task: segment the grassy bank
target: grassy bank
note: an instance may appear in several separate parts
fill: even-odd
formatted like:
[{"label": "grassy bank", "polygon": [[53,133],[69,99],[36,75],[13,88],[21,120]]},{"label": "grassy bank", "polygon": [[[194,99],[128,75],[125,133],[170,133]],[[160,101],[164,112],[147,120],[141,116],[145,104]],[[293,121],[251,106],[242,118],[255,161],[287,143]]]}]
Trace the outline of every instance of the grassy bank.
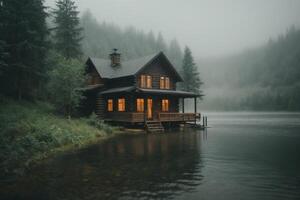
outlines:
[{"label": "grassy bank", "polygon": [[119,131],[118,129],[107,125],[98,121],[95,117],[76,119],[67,119],[54,114],[54,110],[49,104],[43,103],[18,102],[16,101],[2,98],[0,104],[0,177],[9,174],[22,174],[24,170],[33,164],[42,159],[59,152],[81,147],[98,141]]}]

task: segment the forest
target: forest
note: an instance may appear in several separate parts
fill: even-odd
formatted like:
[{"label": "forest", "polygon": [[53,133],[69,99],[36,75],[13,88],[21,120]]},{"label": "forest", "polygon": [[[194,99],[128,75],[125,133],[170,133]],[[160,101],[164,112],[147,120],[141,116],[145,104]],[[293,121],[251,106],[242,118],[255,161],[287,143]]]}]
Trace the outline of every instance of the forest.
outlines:
[{"label": "forest", "polygon": [[293,26],[288,29],[286,33],[275,39],[271,39],[263,45],[257,48],[249,49],[235,55],[213,59],[203,59],[198,61],[200,71],[205,83],[204,93],[207,95],[202,104],[202,108],[212,110],[275,110],[282,111],[287,110],[291,111],[300,110],[300,29]]},{"label": "forest", "polygon": [[202,82],[191,50],[186,46],[183,52],[175,38],[168,43],[160,33],[155,34],[151,31],[147,33],[132,27],[121,28],[117,25],[97,21],[89,10],[81,14],[73,0],[57,0],[55,6],[50,8],[45,6],[43,0],[0,0],[0,161],[0,178],[3,174],[19,174],[32,163],[60,151],[75,148],[96,142],[100,139],[116,133],[120,133],[121,128],[109,125],[98,119],[94,112],[87,116],[83,116],[81,111],[87,79],[85,68],[85,63],[88,57],[108,58],[113,48],[118,48],[122,54],[124,60],[135,58],[163,51],[186,80],[186,84],[181,84],[181,88],[201,94],[201,88]]}]

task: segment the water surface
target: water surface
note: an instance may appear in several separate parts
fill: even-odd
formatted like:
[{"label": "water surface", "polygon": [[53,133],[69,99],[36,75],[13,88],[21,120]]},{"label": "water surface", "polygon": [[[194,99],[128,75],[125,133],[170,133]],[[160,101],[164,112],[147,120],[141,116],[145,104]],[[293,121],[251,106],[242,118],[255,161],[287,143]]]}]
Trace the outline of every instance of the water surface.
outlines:
[{"label": "water surface", "polygon": [[126,135],[110,139],[85,149],[57,157],[30,171],[27,176],[14,182],[0,183],[0,199],[112,199],[202,199],[207,200],[230,199],[260,199],[267,200],[300,199],[300,113],[257,113],[207,113],[210,127],[207,131],[186,130],[182,132],[176,132],[161,134],[154,134]]}]

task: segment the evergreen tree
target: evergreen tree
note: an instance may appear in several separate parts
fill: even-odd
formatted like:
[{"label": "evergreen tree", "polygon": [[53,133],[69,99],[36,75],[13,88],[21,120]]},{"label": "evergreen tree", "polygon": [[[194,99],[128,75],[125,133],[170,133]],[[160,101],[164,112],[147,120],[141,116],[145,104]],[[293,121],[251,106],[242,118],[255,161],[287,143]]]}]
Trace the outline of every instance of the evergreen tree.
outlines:
[{"label": "evergreen tree", "polygon": [[82,29],[80,26],[80,21],[78,16],[79,12],[77,11],[77,7],[74,1],[70,0],[59,0],[55,3],[57,8],[53,11],[54,17],[54,22],[56,26],[54,29],[54,41],[56,49],[58,52],[68,59],[73,58],[78,58],[82,54],[81,47],[82,33]]},{"label": "evergreen tree", "polygon": [[4,72],[6,66],[7,66],[5,57],[6,58],[7,56],[6,47],[4,39],[4,20],[3,22],[5,10],[3,9],[4,7],[3,5],[4,1],[2,0],[0,0],[0,77]]},{"label": "evergreen tree", "polygon": [[0,32],[2,43],[2,57],[9,54],[9,56],[5,62],[7,66],[1,80],[1,91],[7,94],[16,96],[20,99],[24,96],[31,97],[35,96],[37,89],[44,77],[43,77],[45,70],[44,66],[47,42],[46,39],[48,33],[45,20],[46,16],[45,9],[43,5],[43,0],[1,0],[1,17],[0,23],[1,27]]},{"label": "evergreen tree", "polygon": [[200,80],[200,76],[198,70],[198,69],[194,61],[191,50],[187,47],[186,47],[184,51],[184,56],[182,64],[182,69],[181,74],[183,78],[184,81],[182,86],[183,90],[196,93],[202,95],[201,85],[204,83]]},{"label": "evergreen tree", "polygon": [[156,44],[156,50],[159,51],[165,51],[167,50],[167,46],[163,37],[161,33],[159,33],[157,37]]},{"label": "evergreen tree", "polygon": [[4,73],[5,73],[6,68],[7,66],[6,59],[8,55],[5,51],[5,46],[6,48],[5,42],[0,40],[0,76]]},{"label": "evergreen tree", "polygon": [[172,63],[173,63],[177,70],[179,70],[181,66],[183,57],[183,54],[179,45],[176,39],[173,39],[170,43],[167,53],[168,57]]}]

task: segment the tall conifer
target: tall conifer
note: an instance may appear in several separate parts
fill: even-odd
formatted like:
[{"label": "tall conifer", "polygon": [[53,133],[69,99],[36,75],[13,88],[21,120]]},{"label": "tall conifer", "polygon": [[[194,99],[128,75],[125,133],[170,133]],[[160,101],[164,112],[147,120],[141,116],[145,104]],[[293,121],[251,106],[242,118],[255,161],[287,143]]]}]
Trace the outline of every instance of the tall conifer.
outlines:
[{"label": "tall conifer", "polygon": [[194,61],[191,50],[187,47],[186,47],[184,51],[184,56],[182,64],[182,69],[181,74],[184,80],[182,87],[183,87],[183,90],[196,93],[202,95],[201,85],[203,84],[203,83],[200,78],[200,73],[199,75],[198,69]]},{"label": "tall conifer", "polygon": [[54,22],[56,26],[54,30],[54,38],[55,46],[58,52],[68,59],[73,58],[77,58],[82,55],[81,47],[82,33],[82,29],[80,26],[80,20],[78,16],[79,12],[77,11],[77,7],[74,1],[70,0],[59,0],[55,3],[57,8],[53,11],[54,15]]},{"label": "tall conifer", "polygon": [[0,38],[2,45],[2,51],[5,51],[4,56],[9,55],[9,57],[4,61],[7,66],[4,72],[3,77],[1,80],[1,91],[16,96],[20,99],[24,96],[29,97],[34,97],[36,93],[36,89],[43,79],[45,70],[44,66],[47,42],[46,43],[47,32],[48,34],[45,18],[46,20],[46,15],[45,8],[43,4],[43,0],[2,0],[1,3]]}]

